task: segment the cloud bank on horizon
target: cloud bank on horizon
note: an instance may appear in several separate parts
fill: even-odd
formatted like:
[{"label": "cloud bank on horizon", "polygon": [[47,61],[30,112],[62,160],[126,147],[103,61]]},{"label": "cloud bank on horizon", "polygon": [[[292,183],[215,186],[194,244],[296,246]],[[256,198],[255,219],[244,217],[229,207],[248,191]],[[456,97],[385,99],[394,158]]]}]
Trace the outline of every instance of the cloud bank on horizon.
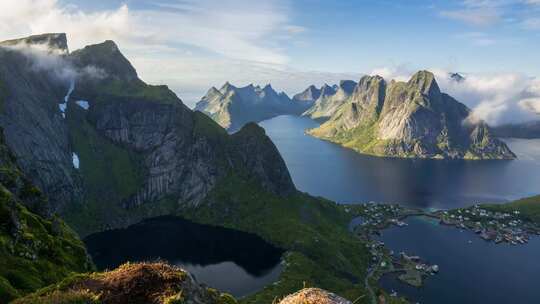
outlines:
[{"label": "cloud bank on horizon", "polygon": [[[428,69],[435,73],[442,89],[474,109],[474,117],[495,124],[535,119],[540,110],[540,80],[528,70],[488,70],[482,65],[445,63],[456,61],[453,54],[464,48],[462,56],[494,66],[501,62],[492,62],[494,57],[509,61],[524,59],[517,56],[505,56],[506,47],[519,47],[519,33],[526,33],[526,38],[540,38],[540,0],[473,0],[451,1],[434,0],[428,9],[423,1],[413,0],[407,8],[416,7],[434,25],[442,24],[452,30],[436,29],[448,36],[441,37],[459,45],[436,57],[429,57],[430,49],[422,45],[410,50],[412,43],[391,49],[384,47],[371,51],[365,50],[379,42],[387,30],[375,23],[372,28],[353,23],[346,24],[342,15],[352,10],[348,5],[357,5],[339,1],[331,7],[318,2],[281,0],[261,1],[237,0],[164,0],[159,2],[146,0],[114,1],[95,0],[92,5],[79,0],[2,0],[0,4],[0,40],[48,32],[67,32],[71,50],[109,39],[115,40],[137,69],[141,77],[150,83],[164,83],[170,85],[189,106],[193,106],[210,86],[219,86],[227,80],[240,86],[250,83],[270,84],[292,95],[311,84],[336,83],[342,79],[358,79],[363,73],[378,74],[386,78],[406,79],[417,69]],[[396,4],[375,2],[371,5],[365,2],[356,13],[360,15],[364,11],[372,15],[393,9],[404,10]],[[452,82],[447,73],[457,71],[465,73],[467,80],[461,83]],[[329,16],[327,27],[318,27],[320,16]],[[506,35],[497,35],[499,27],[513,31]],[[528,41],[527,50],[538,45]],[[378,30],[382,33],[372,37],[369,33]]]}]

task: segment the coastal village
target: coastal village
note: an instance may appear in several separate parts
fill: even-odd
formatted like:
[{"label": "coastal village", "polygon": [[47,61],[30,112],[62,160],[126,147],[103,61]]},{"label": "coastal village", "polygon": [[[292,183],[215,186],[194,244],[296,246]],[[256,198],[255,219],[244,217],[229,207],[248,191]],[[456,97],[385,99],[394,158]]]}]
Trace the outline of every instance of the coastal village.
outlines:
[{"label": "coastal village", "polygon": [[540,235],[540,226],[531,221],[522,218],[519,211],[510,211],[504,212],[491,210],[478,204],[471,207],[437,212],[432,215],[439,218],[441,224],[454,226],[461,229],[473,230],[478,236],[487,241],[492,241],[496,243],[507,243],[514,245],[526,244],[532,235]]},{"label": "coastal village", "polygon": [[[421,257],[404,252],[397,253],[389,249],[376,237],[381,235],[381,231],[391,226],[404,227],[408,225],[404,220],[410,216],[426,216],[439,220],[440,224],[453,226],[459,229],[474,231],[478,237],[490,242],[514,245],[526,244],[533,235],[540,235],[540,225],[528,220],[521,215],[519,211],[513,210],[509,211],[493,210],[489,206],[475,205],[471,207],[442,211],[429,212],[417,209],[411,209],[395,204],[380,204],[371,202],[366,204],[344,205],[345,211],[353,217],[350,227],[351,231],[364,241],[371,254],[371,259],[368,274],[369,280],[378,281],[383,275],[396,274],[400,281],[415,287],[421,287],[427,278],[439,273],[439,266],[423,261]],[[398,297],[397,293],[393,291],[389,296]]]},{"label": "coastal village", "polygon": [[[402,252],[397,253],[386,248],[384,243],[373,237],[374,236],[380,235],[380,231],[392,225],[399,227],[406,227],[407,223],[403,221],[407,216],[423,215],[423,212],[419,210],[409,209],[396,204],[383,204],[370,203],[345,207],[346,212],[354,214],[356,220],[351,228],[356,235],[364,241],[371,254],[371,262],[368,270],[371,279],[378,280],[384,275],[393,273],[398,274],[398,279],[405,283],[415,287],[421,287],[426,277],[439,273],[439,266],[435,264],[431,265],[424,261],[418,256],[412,255]],[[398,293],[392,292],[391,296],[397,296]]]}]

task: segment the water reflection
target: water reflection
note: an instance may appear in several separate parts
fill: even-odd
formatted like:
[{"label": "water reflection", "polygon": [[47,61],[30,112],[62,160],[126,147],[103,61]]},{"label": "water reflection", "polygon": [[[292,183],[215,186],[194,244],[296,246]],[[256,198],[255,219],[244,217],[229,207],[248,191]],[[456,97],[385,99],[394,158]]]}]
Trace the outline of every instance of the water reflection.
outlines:
[{"label": "water reflection", "polygon": [[501,202],[540,193],[540,140],[510,140],[509,145],[521,159],[513,161],[462,161],[395,159],[366,156],[331,143],[320,140],[304,134],[305,129],[316,127],[318,123],[308,118],[291,116],[281,116],[260,123],[277,146],[289,169],[296,185],[300,190],[341,202],[366,202],[370,201],[400,203],[410,206],[424,208],[452,208],[470,205],[479,201]]}]

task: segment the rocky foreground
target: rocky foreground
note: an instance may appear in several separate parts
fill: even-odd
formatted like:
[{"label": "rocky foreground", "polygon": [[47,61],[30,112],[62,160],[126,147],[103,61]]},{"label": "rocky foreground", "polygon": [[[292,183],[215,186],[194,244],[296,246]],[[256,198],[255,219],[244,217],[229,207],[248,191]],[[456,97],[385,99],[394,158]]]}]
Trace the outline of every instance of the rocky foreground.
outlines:
[{"label": "rocky foreground", "polygon": [[[163,263],[137,263],[133,264],[127,263],[114,270],[100,273],[91,273],[74,275],[55,285],[50,286],[35,293],[14,301],[13,304],[47,303],[64,304],[85,303],[98,304],[178,304],[182,303],[199,304],[234,304],[238,303],[236,299],[230,295],[205,286],[200,284],[187,272],[180,268]],[[277,304],[351,304],[351,302],[334,294],[318,288],[305,288],[280,300]]]}]

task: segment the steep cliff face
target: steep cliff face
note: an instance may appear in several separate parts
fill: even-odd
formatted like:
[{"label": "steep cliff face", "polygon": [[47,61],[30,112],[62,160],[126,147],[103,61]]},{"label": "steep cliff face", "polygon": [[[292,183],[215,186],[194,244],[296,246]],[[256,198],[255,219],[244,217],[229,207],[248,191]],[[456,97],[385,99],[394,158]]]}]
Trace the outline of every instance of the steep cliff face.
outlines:
[{"label": "steep cliff face", "polygon": [[356,85],[355,81],[345,80],[340,82],[339,86],[330,86],[326,84],[321,88],[319,97],[315,101],[313,105],[301,115],[312,117],[314,119],[327,119],[333,115],[349,98],[353,92]]},{"label": "steep cliff face", "polygon": [[[18,49],[1,48],[0,82],[6,93],[2,106],[0,125],[5,127],[7,141],[21,167],[51,199],[49,212],[58,212],[66,217],[82,235],[93,231],[126,225],[151,216],[174,213],[180,205],[196,205],[204,198],[219,180],[227,177],[231,170],[240,173],[243,178],[259,182],[271,193],[285,196],[296,191],[283,161],[271,142],[258,127],[251,126],[232,136],[203,114],[189,110],[167,86],[154,86],[144,83],[113,41],[107,41],[64,55],[50,54],[62,68],[72,71],[68,78],[57,77],[54,69],[38,70],[32,67],[32,60],[39,60],[43,54],[25,53]],[[271,90],[264,88],[265,96],[271,95]],[[254,151],[265,152],[252,155]]]},{"label": "steep cliff face", "polygon": [[15,158],[9,149],[4,143],[4,138],[0,129],[0,301],[5,302],[45,286],[59,281],[71,272],[82,272],[91,270],[92,266],[83,244],[74,233],[59,219],[55,217],[47,219],[39,215],[46,209],[47,201],[43,195],[21,172],[15,162]]},{"label": "steep cliff face", "polygon": [[283,92],[277,93],[269,84],[264,87],[249,85],[245,87],[238,88],[227,82],[220,90],[212,87],[202,99],[197,104],[195,109],[208,115],[223,127],[232,132],[237,131],[248,122],[257,122],[277,116],[287,114],[299,114],[305,109],[304,105],[294,102]]},{"label": "steep cliff face", "polygon": [[468,121],[470,110],[450,96],[441,92],[432,73],[425,71],[416,73],[407,83],[392,81],[389,85],[379,76],[362,78],[350,99],[339,108],[329,121],[317,128],[309,131],[310,134],[339,143],[363,153],[383,156],[402,157],[438,158],[490,159],[511,159],[516,157],[506,145],[493,137],[488,126],[484,122],[474,123]]},{"label": "steep cliff face", "polygon": [[[54,48],[41,51],[23,47],[37,41],[40,46],[59,46],[61,50],[67,50],[64,35],[51,34],[50,38],[46,35],[38,36],[39,39],[32,37],[0,44],[0,85],[2,93],[0,115],[0,125],[4,130],[7,144],[16,156],[18,164],[27,175],[51,200],[50,213],[58,211],[66,204],[80,199],[81,190],[78,179],[73,175],[74,171],[67,127],[65,123],[59,106],[64,103],[64,98],[69,88],[69,81],[64,80],[54,65],[62,61],[64,57],[49,53]],[[8,45],[18,45],[13,47]]]}]

